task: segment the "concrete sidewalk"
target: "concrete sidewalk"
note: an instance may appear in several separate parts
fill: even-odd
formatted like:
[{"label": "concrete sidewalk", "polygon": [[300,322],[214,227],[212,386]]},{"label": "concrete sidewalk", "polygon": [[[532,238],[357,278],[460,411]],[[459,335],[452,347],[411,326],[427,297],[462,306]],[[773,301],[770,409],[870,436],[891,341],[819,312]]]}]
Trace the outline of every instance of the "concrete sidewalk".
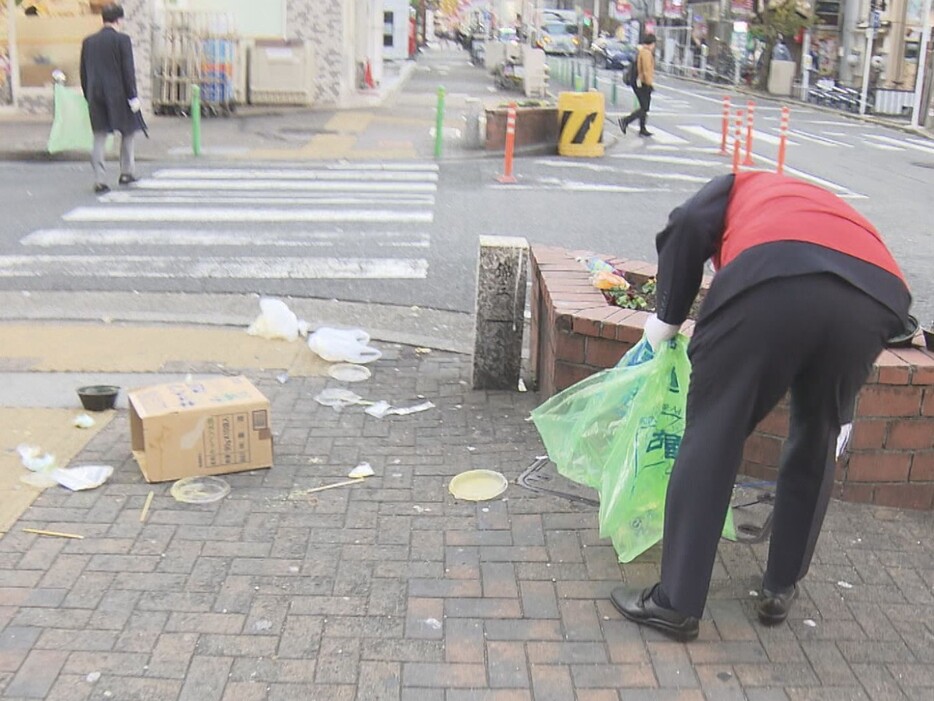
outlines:
[{"label": "concrete sidewalk", "polygon": [[[226,476],[233,492],[220,503],[198,506],[175,503],[166,484],[147,485],[132,458],[126,411],[118,410],[75,456],[74,463],[105,463],[116,467],[112,480],[96,490],[72,493],[58,486],[44,491],[0,542],[0,694],[5,699],[283,700],[287,699],[453,701],[689,699],[929,699],[934,688],[934,524],[931,513],[904,512],[834,502],[799,603],[786,624],[769,630],[756,623],[751,592],[759,584],[766,546],[722,543],[699,642],[681,645],[622,620],[606,598],[618,583],[648,584],[658,577],[659,548],[622,567],[596,529],[596,508],[518,487],[514,481],[544,449],[527,415],[540,399],[533,393],[472,391],[468,356],[387,343],[369,381],[345,386],[317,372],[295,373],[280,384],[281,368],[262,356],[283,342],[259,342],[245,357],[226,359],[224,372],[244,372],[271,400],[276,459],[274,468]],[[370,399],[386,399],[403,406],[429,399],[437,406],[424,413],[375,419],[356,406],[337,412],[312,400],[322,387],[344,386]],[[471,467],[500,470],[512,483],[502,498],[474,504],[456,501],[446,489],[452,476]],[[5,343],[5,367],[27,373],[62,369],[71,354],[51,350],[70,341],[17,350]],[[363,459],[377,472],[364,483],[309,495],[304,490],[339,481]],[[163,365],[131,368],[183,372],[158,341],[149,341]],[[114,325],[100,324],[70,330],[103,345]],[[79,534],[82,541],[25,534],[25,527]],[[243,329],[229,329],[220,347],[246,346]],[[167,325],[160,336],[169,345],[188,329]],[[145,524],[139,516],[150,489],[156,494]]]}]

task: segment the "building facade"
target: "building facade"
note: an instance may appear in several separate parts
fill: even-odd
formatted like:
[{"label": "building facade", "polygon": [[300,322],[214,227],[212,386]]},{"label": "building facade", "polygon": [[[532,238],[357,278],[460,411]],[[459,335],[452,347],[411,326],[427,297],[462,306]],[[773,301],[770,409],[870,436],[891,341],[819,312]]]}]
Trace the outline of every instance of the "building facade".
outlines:
[{"label": "building facade", "polygon": [[[122,28],[133,40],[139,89],[145,105],[150,103],[153,87],[154,46],[158,46],[162,19],[167,10],[220,11],[230,14],[244,51],[252,41],[298,40],[309,42],[314,56],[314,104],[341,106],[359,88],[364,67],[368,62],[374,80],[379,81],[382,74],[383,0],[184,0],[122,0],[126,17]],[[0,110],[39,113],[51,111],[52,72],[56,70],[64,71],[67,84],[77,85],[81,40],[101,27],[100,10],[109,0],[0,0]]]}]

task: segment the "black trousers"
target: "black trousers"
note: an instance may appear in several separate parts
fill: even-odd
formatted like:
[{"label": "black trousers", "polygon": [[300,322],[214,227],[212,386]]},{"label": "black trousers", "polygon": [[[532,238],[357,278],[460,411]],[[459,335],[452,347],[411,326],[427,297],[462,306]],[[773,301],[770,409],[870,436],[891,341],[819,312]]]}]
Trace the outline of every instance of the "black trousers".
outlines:
[{"label": "black trousers", "polygon": [[646,126],[647,116],[650,109],[652,89],[653,88],[646,86],[632,88],[639,102],[639,108],[628,115],[624,120],[627,125],[638,119],[640,126],[640,131],[646,131]]},{"label": "black trousers", "polygon": [[790,433],[779,466],[771,541],[763,584],[772,590],[788,587],[803,577],[808,569],[833,487],[835,442],[841,425],[851,420],[855,398],[885,342],[901,325],[895,313],[831,273],[772,279],[746,290],[697,324],[689,349],[692,365],[685,432],[667,492],[661,573],[662,588],[676,611],[698,617],[703,614],[718,543],[747,437],[790,389],[791,397]]}]

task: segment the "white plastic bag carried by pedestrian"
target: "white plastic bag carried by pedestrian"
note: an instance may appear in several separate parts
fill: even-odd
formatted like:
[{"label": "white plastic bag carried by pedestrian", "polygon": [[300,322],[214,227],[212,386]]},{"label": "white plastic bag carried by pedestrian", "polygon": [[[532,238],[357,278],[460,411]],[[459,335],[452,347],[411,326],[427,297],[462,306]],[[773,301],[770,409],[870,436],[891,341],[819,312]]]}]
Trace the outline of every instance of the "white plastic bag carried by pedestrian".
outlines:
[{"label": "white plastic bag carried by pedestrian", "polygon": [[369,335],[360,329],[339,329],[327,327],[322,327],[311,334],[308,339],[309,348],[323,359],[330,362],[343,362],[363,364],[375,361],[381,357],[381,351],[368,345],[370,340]]},{"label": "white plastic bag carried by pedestrian", "polygon": [[306,335],[308,330],[307,322],[299,320],[283,301],[273,298],[260,298],[261,313],[247,330],[248,335],[258,336],[269,339],[281,339],[289,341],[295,341],[299,335]]}]

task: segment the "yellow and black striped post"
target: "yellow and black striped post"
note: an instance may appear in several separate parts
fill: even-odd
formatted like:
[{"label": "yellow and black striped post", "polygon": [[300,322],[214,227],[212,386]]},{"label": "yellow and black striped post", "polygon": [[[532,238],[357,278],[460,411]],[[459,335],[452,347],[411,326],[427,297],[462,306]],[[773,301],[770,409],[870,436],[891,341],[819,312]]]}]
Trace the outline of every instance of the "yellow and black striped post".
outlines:
[{"label": "yellow and black striped post", "polygon": [[587,92],[563,92],[559,94],[558,103],[559,134],[558,139],[558,153],[563,156],[600,157],[604,155],[603,133],[605,117],[605,97],[601,92],[592,90]]}]

